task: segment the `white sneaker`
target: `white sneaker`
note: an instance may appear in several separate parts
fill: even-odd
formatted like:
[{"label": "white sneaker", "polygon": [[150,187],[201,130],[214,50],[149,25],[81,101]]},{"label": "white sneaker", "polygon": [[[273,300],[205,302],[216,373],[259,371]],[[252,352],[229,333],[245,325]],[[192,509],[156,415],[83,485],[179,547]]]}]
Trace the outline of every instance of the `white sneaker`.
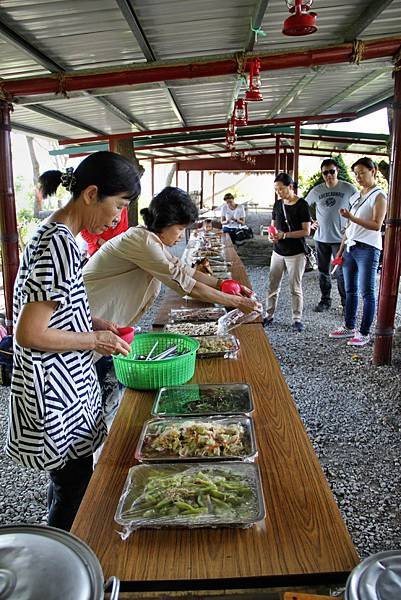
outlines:
[{"label": "white sneaker", "polygon": [[370,335],[363,335],[359,332],[357,332],[352,339],[347,342],[347,345],[352,346],[364,346],[368,344],[370,340]]},{"label": "white sneaker", "polygon": [[344,326],[343,326],[329,333],[329,337],[332,338],[337,339],[350,338],[354,338],[355,334],[355,329],[349,329]]}]

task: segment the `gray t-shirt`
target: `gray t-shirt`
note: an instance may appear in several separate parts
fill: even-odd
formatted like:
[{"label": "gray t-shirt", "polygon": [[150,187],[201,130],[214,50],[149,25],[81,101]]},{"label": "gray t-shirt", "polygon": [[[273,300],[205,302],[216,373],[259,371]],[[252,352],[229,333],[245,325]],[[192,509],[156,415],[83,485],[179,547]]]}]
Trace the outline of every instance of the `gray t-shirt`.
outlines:
[{"label": "gray t-shirt", "polygon": [[351,196],[357,191],[355,187],[349,183],[342,180],[339,180],[336,186],[332,188],[327,187],[325,183],[320,184],[313,188],[308,194],[305,199],[309,206],[316,203],[316,218],[319,224],[318,228],[314,236],[315,241],[330,243],[339,243],[342,238],[342,233],[346,224],[346,219],[340,216],[339,209],[344,208],[349,209]]}]

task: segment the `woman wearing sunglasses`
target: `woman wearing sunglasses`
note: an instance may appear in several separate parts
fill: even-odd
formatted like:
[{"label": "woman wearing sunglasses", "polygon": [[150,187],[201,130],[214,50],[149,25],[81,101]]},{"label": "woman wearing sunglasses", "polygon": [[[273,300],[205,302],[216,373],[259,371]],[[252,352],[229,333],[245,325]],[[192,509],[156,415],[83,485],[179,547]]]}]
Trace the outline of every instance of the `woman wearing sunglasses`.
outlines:
[{"label": "woman wearing sunglasses", "polygon": [[[370,158],[364,157],[353,163],[352,168],[361,191],[352,197],[350,210],[340,209],[341,216],[348,220],[342,245],[346,248],[343,254],[343,269],[346,295],[345,314],[345,325],[330,333],[330,337],[335,339],[350,338],[347,345],[354,346],[363,346],[369,343],[370,337],[370,329],[375,315],[376,301],[375,297],[376,279],[382,242],[381,229],[386,214],[386,196],[383,190],[376,184],[377,166]],[[363,308],[360,329],[355,331],[359,290],[363,298]],[[342,256],[340,250],[337,256]]]}]

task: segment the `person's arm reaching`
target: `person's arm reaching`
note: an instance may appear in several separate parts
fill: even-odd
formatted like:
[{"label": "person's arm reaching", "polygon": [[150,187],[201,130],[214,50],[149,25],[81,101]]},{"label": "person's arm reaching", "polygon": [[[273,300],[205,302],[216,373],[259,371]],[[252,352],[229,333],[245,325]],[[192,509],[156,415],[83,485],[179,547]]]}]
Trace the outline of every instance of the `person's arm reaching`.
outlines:
[{"label": "person's arm reaching", "polygon": [[107,355],[120,353],[127,355],[131,349],[129,345],[111,331],[81,332],[66,331],[49,327],[50,320],[57,306],[57,302],[47,301],[41,302],[31,302],[24,305],[19,315],[16,326],[15,337],[18,344],[23,347],[46,352],[61,352],[93,350],[101,354]]}]

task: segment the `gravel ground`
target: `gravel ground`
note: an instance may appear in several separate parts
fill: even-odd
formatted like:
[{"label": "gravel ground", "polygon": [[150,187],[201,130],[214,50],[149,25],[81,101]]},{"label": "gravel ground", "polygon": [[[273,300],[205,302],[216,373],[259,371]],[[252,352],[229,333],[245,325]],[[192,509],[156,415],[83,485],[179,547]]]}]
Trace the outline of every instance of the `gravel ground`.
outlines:
[{"label": "gravel ground", "polygon": [[[311,310],[318,299],[318,282],[316,273],[307,273],[304,279],[305,306],[304,311],[305,332],[296,334],[290,330],[290,301],[287,282],[284,281],[273,326],[266,331],[313,445],[351,535],[361,557],[380,551],[401,548],[401,513],[400,508],[401,474],[401,403],[400,368],[401,341],[396,339],[393,367],[373,367],[372,362],[372,346],[354,349],[347,347],[344,342],[329,339],[327,335],[333,326],[341,323],[338,294],[334,293],[333,309],[328,313],[317,314]],[[0,493],[0,524],[24,523],[45,523],[47,475],[18,467],[1,452],[0,463],[2,482]],[[255,290],[260,298],[264,298],[269,267],[248,266],[247,269]],[[4,445],[7,415],[7,403],[9,388],[0,387],[0,445]],[[156,305],[142,324],[148,329]]]}]

